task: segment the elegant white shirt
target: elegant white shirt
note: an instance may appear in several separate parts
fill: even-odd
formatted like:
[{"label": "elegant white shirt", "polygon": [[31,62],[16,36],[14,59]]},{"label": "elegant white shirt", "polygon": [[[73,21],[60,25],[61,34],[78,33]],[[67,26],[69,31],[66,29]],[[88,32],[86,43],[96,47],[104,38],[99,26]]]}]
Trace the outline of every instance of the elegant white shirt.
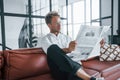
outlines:
[{"label": "elegant white shirt", "polygon": [[[62,34],[64,33],[59,33],[56,37],[56,35],[52,33],[50,33],[48,34],[41,39],[41,46],[46,54],[47,52],[47,50],[49,47],[50,46],[53,44],[55,44],[59,46],[61,48],[66,48],[70,45],[69,44],[72,40],[69,36]],[[39,45],[39,44],[38,43],[38,45]]]}]

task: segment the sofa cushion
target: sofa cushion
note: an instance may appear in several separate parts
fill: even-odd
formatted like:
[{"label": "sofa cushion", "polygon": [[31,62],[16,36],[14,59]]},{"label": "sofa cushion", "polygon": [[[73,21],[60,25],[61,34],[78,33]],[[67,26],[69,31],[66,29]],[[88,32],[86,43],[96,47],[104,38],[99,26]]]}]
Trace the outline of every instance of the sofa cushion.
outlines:
[{"label": "sofa cushion", "polygon": [[49,69],[47,64],[46,55],[41,48],[34,48],[30,49],[24,49],[12,50],[8,50],[4,52],[5,62],[5,69],[4,78],[7,80],[18,80],[23,79],[27,77],[37,76],[42,75],[48,73],[49,73]]},{"label": "sofa cushion", "polygon": [[99,61],[99,57],[98,56],[90,59],[84,60],[81,61],[84,68],[85,67],[86,68],[95,70],[100,72],[115,65],[120,64],[120,61]]}]

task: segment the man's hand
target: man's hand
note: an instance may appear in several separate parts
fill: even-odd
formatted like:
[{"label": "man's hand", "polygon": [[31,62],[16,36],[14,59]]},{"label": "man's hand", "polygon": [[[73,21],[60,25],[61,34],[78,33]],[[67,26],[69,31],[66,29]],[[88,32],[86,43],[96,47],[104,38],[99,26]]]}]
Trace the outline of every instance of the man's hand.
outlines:
[{"label": "man's hand", "polygon": [[63,52],[64,50],[65,52],[67,53],[65,54],[70,53],[75,49],[76,43],[75,41],[71,41],[69,44],[69,47],[67,48],[63,48]]},{"label": "man's hand", "polygon": [[105,42],[103,38],[100,42],[100,45],[101,47],[104,46]]},{"label": "man's hand", "polygon": [[74,51],[77,43],[75,42],[77,41],[71,41],[68,48],[69,49],[69,53],[70,52]]}]

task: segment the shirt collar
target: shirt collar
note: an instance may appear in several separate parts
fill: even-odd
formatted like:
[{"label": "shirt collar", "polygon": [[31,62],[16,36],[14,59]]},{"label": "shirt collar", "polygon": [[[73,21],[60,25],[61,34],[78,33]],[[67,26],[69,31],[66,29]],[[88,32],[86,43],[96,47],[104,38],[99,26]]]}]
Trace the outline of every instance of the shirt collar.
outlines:
[{"label": "shirt collar", "polygon": [[48,34],[55,37],[58,37],[59,37],[61,33],[57,33],[59,34],[56,36],[55,34],[51,33]]}]

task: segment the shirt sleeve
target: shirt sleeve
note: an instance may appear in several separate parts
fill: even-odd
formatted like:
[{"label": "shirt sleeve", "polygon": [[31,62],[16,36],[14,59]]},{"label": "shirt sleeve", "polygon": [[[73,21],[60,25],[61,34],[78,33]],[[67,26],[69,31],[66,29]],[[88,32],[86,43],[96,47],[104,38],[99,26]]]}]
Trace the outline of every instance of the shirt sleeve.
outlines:
[{"label": "shirt sleeve", "polygon": [[43,37],[41,41],[41,46],[45,53],[47,54],[47,50],[52,44],[48,38],[47,37]]}]

